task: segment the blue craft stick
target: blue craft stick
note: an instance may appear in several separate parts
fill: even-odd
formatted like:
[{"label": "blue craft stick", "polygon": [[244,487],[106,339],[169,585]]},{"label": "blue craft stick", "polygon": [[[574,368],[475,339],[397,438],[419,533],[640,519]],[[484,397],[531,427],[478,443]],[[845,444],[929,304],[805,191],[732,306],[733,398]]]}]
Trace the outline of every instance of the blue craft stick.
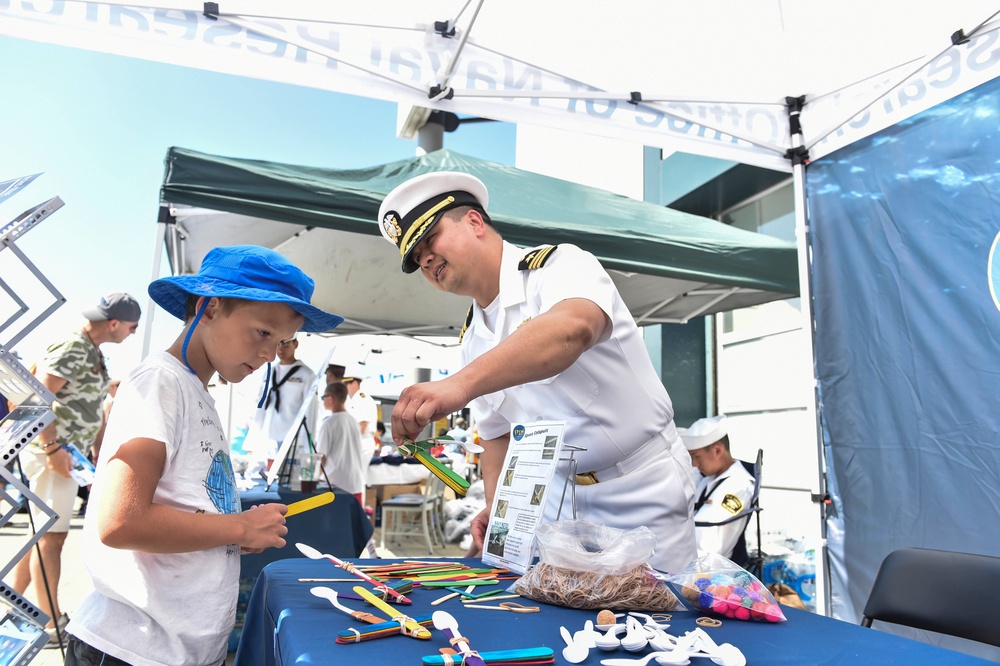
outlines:
[{"label": "blue craft stick", "polygon": [[[553,658],[554,654],[552,648],[539,647],[537,648],[530,648],[506,650],[486,652],[479,652],[479,655],[487,665],[493,661],[514,661],[544,659]],[[443,655],[432,655],[422,657],[422,664],[425,666],[442,666],[445,664]]]},{"label": "blue craft stick", "polygon": [[[365,625],[361,634],[372,633],[388,629],[398,629],[400,625],[398,622],[389,621],[387,622]],[[427,614],[412,617],[412,619],[419,624],[431,623],[433,615]],[[338,636],[344,638],[353,638],[355,635],[353,631],[347,630],[338,633]],[[343,596],[338,593],[338,597]]]}]

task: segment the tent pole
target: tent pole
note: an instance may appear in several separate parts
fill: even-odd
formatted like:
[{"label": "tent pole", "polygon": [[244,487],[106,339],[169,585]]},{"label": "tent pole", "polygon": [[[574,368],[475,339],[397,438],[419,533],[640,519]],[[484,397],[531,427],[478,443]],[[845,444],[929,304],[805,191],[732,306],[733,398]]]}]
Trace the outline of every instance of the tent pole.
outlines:
[{"label": "tent pole", "polygon": [[811,242],[806,192],[806,166],[809,161],[808,149],[805,145],[800,120],[800,114],[806,102],[805,96],[786,98],[789,117],[791,148],[786,154],[792,164],[796,240],[799,278],[800,304],[803,326],[806,332],[805,340],[811,369],[811,389],[808,393],[807,408],[813,419],[813,435],[817,458],[818,476],[818,492],[812,498],[819,505],[821,541],[817,554],[816,571],[816,585],[817,611],[826,616],[832,616],[832,604],[830,588],[827,517],[828,495],[826,483],[826,467],[819,404],[819,384],[816,370],[814,317],[812,312]]},{"label": "tent pole", "polygon": [[821,544],[817,551],[816,574],[816,597],[823,607],[817,606],[817,611],[827,616],[831,615],[831,602],[829,586],[829,572],[826,513],[826,468],[820,417],[814,343],[814,321],[812,311],[809,220],[806,205],[805,174],[805,164],[798,164],[793,167],[793,181],[796,239],[800,286],[800,299],[802,320],[807,334],[805,338],[808,356],[812,370],[811,389],[808,393],[807,411],[813,417],[813,432],[819,472],[817,500],[820,511]]},{"label": "tent pole", "polygon": [[[163,254],[166,235],[167,225],[163,218],[163,214],[164,208],[161,207],[161,218],[157,224],[157,229],[152,266],[151,282],[159,278],[162,254]],[[148,355],[150,351],[154,314],[156,307],[155,303],[150,296],[147,300],[146,312],[147,316],[144,325],[144,332],[141,359],[145,359]]]}]

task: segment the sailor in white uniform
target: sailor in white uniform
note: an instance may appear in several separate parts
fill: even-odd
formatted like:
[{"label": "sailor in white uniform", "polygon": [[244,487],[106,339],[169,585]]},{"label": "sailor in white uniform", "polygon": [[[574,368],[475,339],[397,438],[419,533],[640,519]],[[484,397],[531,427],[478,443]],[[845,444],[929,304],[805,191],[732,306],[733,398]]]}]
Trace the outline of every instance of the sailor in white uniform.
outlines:
[{"label": "sailor in white uniform", "polygon": [[[720,523],[740,513],[753,497],[755,482],[753,477],[745,468],[742,463],[731,455],[726,419],[723,414],[715,417],[699,419],[687,429],[679,429],[683,441],[691,456],[693,466],[698,468],[702,476],[696,489],[695,518],[696,523]],[[733,560],[734,550],[750,519],[746,518],[719,525],[697,525],[696,530],[699,550],[716,553]],[[743,545],[743,551],[737,559],[745,559],[746,551]]]},{"label": "sailor in white uniform", "polygon": [[[416,177],[394,189],[382,204],[379,223],[384,236],[399,249],[404,273],[419,271],[437,289],[473,298],[462,337],[462,370],[442,380],[414,385],[403,391],[391,417],[394,440],[419,432],[427,423],[469,405],[485,450],[480,456],[489,508],[513,427],[540,421],[565,420],[564,442],[587,449],[577,454],[577,518],[625,530],[645,525],[658,537],[651,565],[664,571],[679,571],[696,557],[693,519],[694,482],[690,459],[674,427],[671,401],[653,367],[637,327],[611,279],[594,256],[571,244],[550,245],[524,250],[504,241],[489,220],[487,188],[475,176],[443,171]],[[547,494],[546,521],[555,519],[569,465],[562,463]],[[480,545],[489,519],[488,509],[475,519],[472,532]],[[568,492],[561,518],[572,518]]]}]

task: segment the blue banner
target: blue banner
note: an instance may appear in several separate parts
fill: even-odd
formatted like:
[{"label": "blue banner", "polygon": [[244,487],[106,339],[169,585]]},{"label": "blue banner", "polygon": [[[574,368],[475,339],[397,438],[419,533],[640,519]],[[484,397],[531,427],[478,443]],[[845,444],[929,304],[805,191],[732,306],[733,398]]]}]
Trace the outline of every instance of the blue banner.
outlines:
[{"label": "blue banner", "polygon": [[836,615],[853,621],[863,607],[882,559],[898,547],[917,547],[1000,555],[1000,313],[996,243],[1000,229],[1000,78],[990,82],[807,166],[807,188],[812,236],[814,309],[817,331],[815,347],[829,478],[836,495],[829,527]]}]

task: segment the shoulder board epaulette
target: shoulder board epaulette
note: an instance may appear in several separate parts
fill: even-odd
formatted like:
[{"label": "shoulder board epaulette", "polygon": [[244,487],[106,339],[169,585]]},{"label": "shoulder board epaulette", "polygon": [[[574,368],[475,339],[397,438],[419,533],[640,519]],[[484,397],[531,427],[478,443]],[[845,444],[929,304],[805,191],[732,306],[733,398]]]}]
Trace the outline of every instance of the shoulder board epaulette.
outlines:
[{"label": "shoulder board epaulette", "polygon": [[458,338],[460,344],[468,327],[471,322],[473,314],[473,306],[470,306],[464,323],[461,329],[460,333]]},{"label": "shoulder board epaulette", "polygon": [[518,265],[518,269],[523,271],[536,269],[542,267],[558,246],[556,245],[547,245],[532,250],[522,257]]},{"label": "shoulder board epaulette", "polygon": [[362,398],[365,398],[366,396],[363,392],[359,392],[359,396]]}]

